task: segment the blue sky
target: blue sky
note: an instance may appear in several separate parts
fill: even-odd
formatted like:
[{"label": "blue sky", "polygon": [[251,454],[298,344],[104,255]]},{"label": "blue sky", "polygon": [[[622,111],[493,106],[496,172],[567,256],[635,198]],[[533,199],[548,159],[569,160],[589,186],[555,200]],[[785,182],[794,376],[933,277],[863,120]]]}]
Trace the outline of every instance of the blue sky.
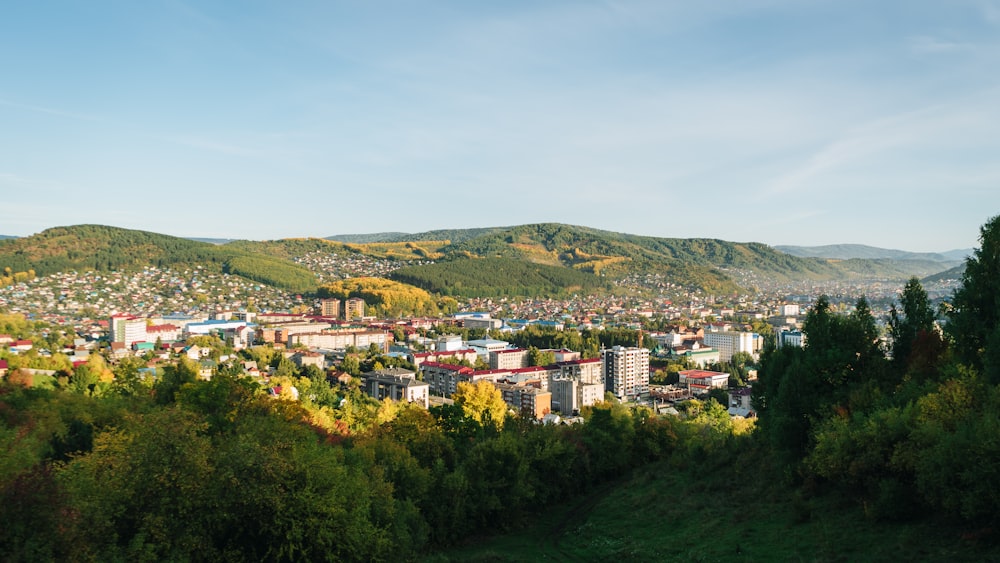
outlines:
[{"label": "blue sky", "polygon": [[938,251],[976,246],[980,226],[1000,210],[1000,0],[896,1],[622,1],[594,2],[280,1],[83,0],[9,3],[0,18],[0,234],[28,235],[56,225],[95,223],[187,236],[259,239],[559,222],[644,235],[808,245],[855,243],[917,251]]}]

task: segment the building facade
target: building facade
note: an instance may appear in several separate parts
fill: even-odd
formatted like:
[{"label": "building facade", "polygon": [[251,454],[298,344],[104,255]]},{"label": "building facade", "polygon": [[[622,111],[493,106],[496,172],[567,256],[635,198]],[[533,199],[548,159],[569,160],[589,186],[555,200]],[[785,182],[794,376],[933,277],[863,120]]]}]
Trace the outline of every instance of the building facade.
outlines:
[{"label": "building facade", "polygon": [[365,317],[365,301],[361,298],[356,297],[347,299],[344,303],[344,316],[345,320],[359,319]]},{"label": "building facade", "polygon": [[724,362],[729,362],[735,353],[742,352],[753,355],[755,351],[754,333],[749,332],[721,331],[719,332],[706,332],[704,336],[704,342],[706,346],[713,348],[719,351],[719,361]]},{"label": "building facade", "polygon": [[426,409],[429,405],[429,387],[427,383],[418,380],[413,372],[398,368],[393,368],[365,373],[362,377],[363,387],[367,395],[379,400],[390,399],[395,401],[420,404]]},{"label": "building facade", "polygon": [[647,395],[649,391],[649,365],[650,351],[645,348],[616,346],[602,351],[602,356],[604,367],[604,376],[605,390],[611,392],[620,399],[634,399],[638,397]]}]

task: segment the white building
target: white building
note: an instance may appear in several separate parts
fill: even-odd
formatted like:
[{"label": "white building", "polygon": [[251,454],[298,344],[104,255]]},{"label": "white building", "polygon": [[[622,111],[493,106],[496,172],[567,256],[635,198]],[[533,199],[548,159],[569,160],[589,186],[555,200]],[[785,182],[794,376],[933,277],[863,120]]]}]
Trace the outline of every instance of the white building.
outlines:
[{"label": "white building", "polygon": [[778,307],[778,316],[785,316],[796,317],[800,315],[800,306],[797,304],[783,304]]},{"label": "white building", "polygon": [[149,340],[146,330],[147,324],[146,319],[128,315],[113,315],[110,320],[111,328],[112,342],[122,342],[126,348],[131,348],[134,343],[139,342],[145,342]]},{"label": "white building", "polygon": [[720,359],[721,362],[729,362],[734,354],[740,352],[744,352],[752,355],[755,351],[754,344],[754,333],[748,332],[722,331],[724,332],[705,332],[703,341],[705,345],[719,351]]},{"label": "white building", "polygon": [[620,399],[633,398],[649,394],[649,363],[650,351],[645,348],[616,346],[602,351],[602,356],[604,367],[604,374],[605,390],[611,392]]},{"label": "white building", "polygon": [[552,394],[553,410],[558,410],[565,414],[570,414],[586,406],[591,406],[604,399],[604,385],[597,383],[590,384],[572,379],[553,379],[550,383],[550,390]]},{"label": "white building", "polygon": [[777,333],[776,346],[780,348],[785,346],[798,347],[804,347],[806,338],[805,339],[805,334],[797,330],[792,331],[786,330]]}]

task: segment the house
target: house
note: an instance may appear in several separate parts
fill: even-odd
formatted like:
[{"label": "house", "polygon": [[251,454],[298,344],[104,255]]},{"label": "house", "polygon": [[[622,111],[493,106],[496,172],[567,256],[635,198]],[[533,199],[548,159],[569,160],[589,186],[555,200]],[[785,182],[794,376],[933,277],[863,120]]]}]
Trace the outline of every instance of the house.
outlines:
[{"label": "house", "polygon": [[0,359],[0,378],[4,377],[6,376],[9,369],[9,365],[7,361],[2,359]]},{"label": "house", "polygon": [[337,385],[343,387],[349,386],[354,378],[349,373],[341,371],[332,371],[327,376],[327,381],[332,385]]},{"label": "house", "polygon": [[198,378],[205,381],[210,381],[217,367],[216,361],[207,358],[199,361]]},{"label": "house", "polygon": [[192,345],[184,349],[184,354],[190,359],[195,360],[199,360],[203,358],[208,357],[211,353],[211,349],[207,347],[201,347],[196,345]]}]

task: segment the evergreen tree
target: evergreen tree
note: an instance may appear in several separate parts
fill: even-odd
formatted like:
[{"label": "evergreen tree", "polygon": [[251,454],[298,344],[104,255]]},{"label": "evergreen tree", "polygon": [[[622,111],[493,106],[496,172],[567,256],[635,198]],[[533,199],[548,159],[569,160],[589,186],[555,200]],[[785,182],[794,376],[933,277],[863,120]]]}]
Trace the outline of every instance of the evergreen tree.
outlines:
[{"label": "evergreen tree", "polygon": [[981,227],[980,241],[981,247],[975,250],[974,255],[967,259],[961,287],[955,292],[947,326],[948,332],[954,342],[955,349],[959,360],[976,369],[984,369],[991,382],[1000,382],[1000,215],[991,219]]},{"label": "evergreen tree", "polygon": [[925,291],[917,278],[913,276],[905,285],[899,300],[900,310],[894,303],[891,307],[888,326],[891,339],[890,346],[894,371],[900,377],[906,372],[918,337],[934,334],[934,324],[936,316]]}]

